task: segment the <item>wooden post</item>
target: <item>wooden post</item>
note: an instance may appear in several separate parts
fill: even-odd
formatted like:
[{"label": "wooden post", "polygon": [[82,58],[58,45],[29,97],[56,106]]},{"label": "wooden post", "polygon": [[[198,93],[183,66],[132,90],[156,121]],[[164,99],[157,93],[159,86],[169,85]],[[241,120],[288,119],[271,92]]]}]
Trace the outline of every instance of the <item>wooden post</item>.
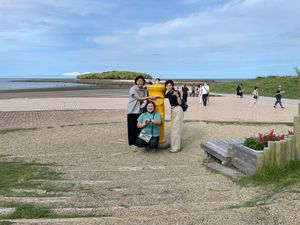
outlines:
[{"label": "wooden post", "polygon": [[294,130],[296,150],[296,159],[299,160],[300,160],[300,116],[295,116],[294,119]]},{"label": "wooden post", "polygon": [[257,171],[261,170],[265,165],[265,149],[266,149],[265,147],[262,153],[257,155],[256,168]]},{"label": "wooden post", "polygon": [[275,164],[275,152],[276,146],[274,141],[269,141],[268,144],[268,148],[270,148],[269,162],[269,166],[274,166]]},{"label": "wooden post", "polygon": [[271,149],[267,147],[265,147],[263,151],[264,158],[263,162],[264,160],[264,167],[268,167],[270,163],[270,153]]},{"label": "wooden post", "polygon": [[289,135],[289,137],[291,140],[291,149],[292,147],[291,151],[291,155],[292,161],[296,160],[296,153],[295,140],[295,136],[293,135]]},{"label": "wooden post", "polygon": [[282,140],[280,141],[281,143],[281,167],[284,167],[287,163],[287,144],[286,140]]},{"label": "wooden post", "polygon": [[281,165],[281,145],[280,141],[275,141],[275,147],[276,145],[275,152],[275,166],[280,167]]},{"label": "wooden post", "polygon": [[291,162],[292,160],[292,142],[290,137],[288,137],[287,139],[286,137],[287,147],[287,156],[286,160],[287,164]]}]

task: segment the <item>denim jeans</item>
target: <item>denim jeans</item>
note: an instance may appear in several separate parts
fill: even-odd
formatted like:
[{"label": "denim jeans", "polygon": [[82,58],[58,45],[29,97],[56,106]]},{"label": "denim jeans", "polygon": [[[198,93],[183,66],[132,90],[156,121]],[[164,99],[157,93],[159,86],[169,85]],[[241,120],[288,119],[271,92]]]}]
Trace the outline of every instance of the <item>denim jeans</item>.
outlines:
[{"label": "denim jeans", "polygon": [[144,147],[149,146],[149,147],[154,149],[158,147],[159,137],[152,137],[149,142],[149,143],[146,142],[138,137],[136,141],[136,146],[140,147]]},{"label": "denim jeans", "polygon": [[281,96],[276,96],[276,101],[274,105],[276,107],[277,104],[279,103],[280,106],[283,107],[281,101]]}]

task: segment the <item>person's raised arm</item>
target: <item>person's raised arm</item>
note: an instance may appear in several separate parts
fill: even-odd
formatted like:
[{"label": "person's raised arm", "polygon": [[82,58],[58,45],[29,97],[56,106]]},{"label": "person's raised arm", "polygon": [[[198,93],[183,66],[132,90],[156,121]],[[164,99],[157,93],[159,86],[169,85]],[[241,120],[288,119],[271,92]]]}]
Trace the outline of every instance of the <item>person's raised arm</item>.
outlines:
[{"label": "person's raised arm", "polygon": [[154,96],[149,96],[143,97],[141,96],[137,93],[136,93],[132,96],[139,101],[149,100],[148,99],[154,100],[157,98]]}]

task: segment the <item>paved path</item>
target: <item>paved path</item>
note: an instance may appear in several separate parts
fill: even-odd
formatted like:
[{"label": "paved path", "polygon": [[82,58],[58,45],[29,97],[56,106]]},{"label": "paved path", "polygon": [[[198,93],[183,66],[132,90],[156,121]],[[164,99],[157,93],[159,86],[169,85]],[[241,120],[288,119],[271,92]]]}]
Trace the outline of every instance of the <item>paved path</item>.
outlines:
[{"label": "paved path", "polygon": [[[10,99],[0,99],[0,128],[7,128],[34,127],[48,126],[62,124],[77,124],[95,122],[123,121],[126,120],[126,116],[127,98],[99,98],[92,97],[88,98],[44,98],[30,99],[26,98]],[[252,99],[246,98],[240,99],[233,96],[227,96],[223,97],[211,97],[207,108],[198,103],[198,98],[189,98],[188,101],[189,106],[188,110],[185,114],[185,120],[225,121],[240,121],[263,122],[292,122],[294,117],[298,112],[298,107],[297,102],[290,102],[285,105],[285,109],[278,108],[273,109],[271,99],[260,99],[256,108],[248,107]],[[166,99],[166,119],[170,120],[170,109],[168,101]]]}]

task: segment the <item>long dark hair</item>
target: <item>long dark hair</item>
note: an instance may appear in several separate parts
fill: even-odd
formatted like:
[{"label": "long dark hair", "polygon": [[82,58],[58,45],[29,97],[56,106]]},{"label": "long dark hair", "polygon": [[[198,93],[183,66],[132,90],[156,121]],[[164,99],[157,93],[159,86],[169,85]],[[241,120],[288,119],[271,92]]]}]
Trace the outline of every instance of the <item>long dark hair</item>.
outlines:
[{"label": "long dark hair", "polygon": [[136,77],[135,80],[135,84],[137,84],[137,80],[142,79],[143,80],[143,84],[145,84],[146,81],[145,80],[144,76],[140,75]]},{"label": "long dark hair", "polygon": [[169,84],[173,85],[172,86],[172,90],[174,91],[175,89],[174,88],[175,86],[173,80],[167,80],[165,83],[165,87]]}]

